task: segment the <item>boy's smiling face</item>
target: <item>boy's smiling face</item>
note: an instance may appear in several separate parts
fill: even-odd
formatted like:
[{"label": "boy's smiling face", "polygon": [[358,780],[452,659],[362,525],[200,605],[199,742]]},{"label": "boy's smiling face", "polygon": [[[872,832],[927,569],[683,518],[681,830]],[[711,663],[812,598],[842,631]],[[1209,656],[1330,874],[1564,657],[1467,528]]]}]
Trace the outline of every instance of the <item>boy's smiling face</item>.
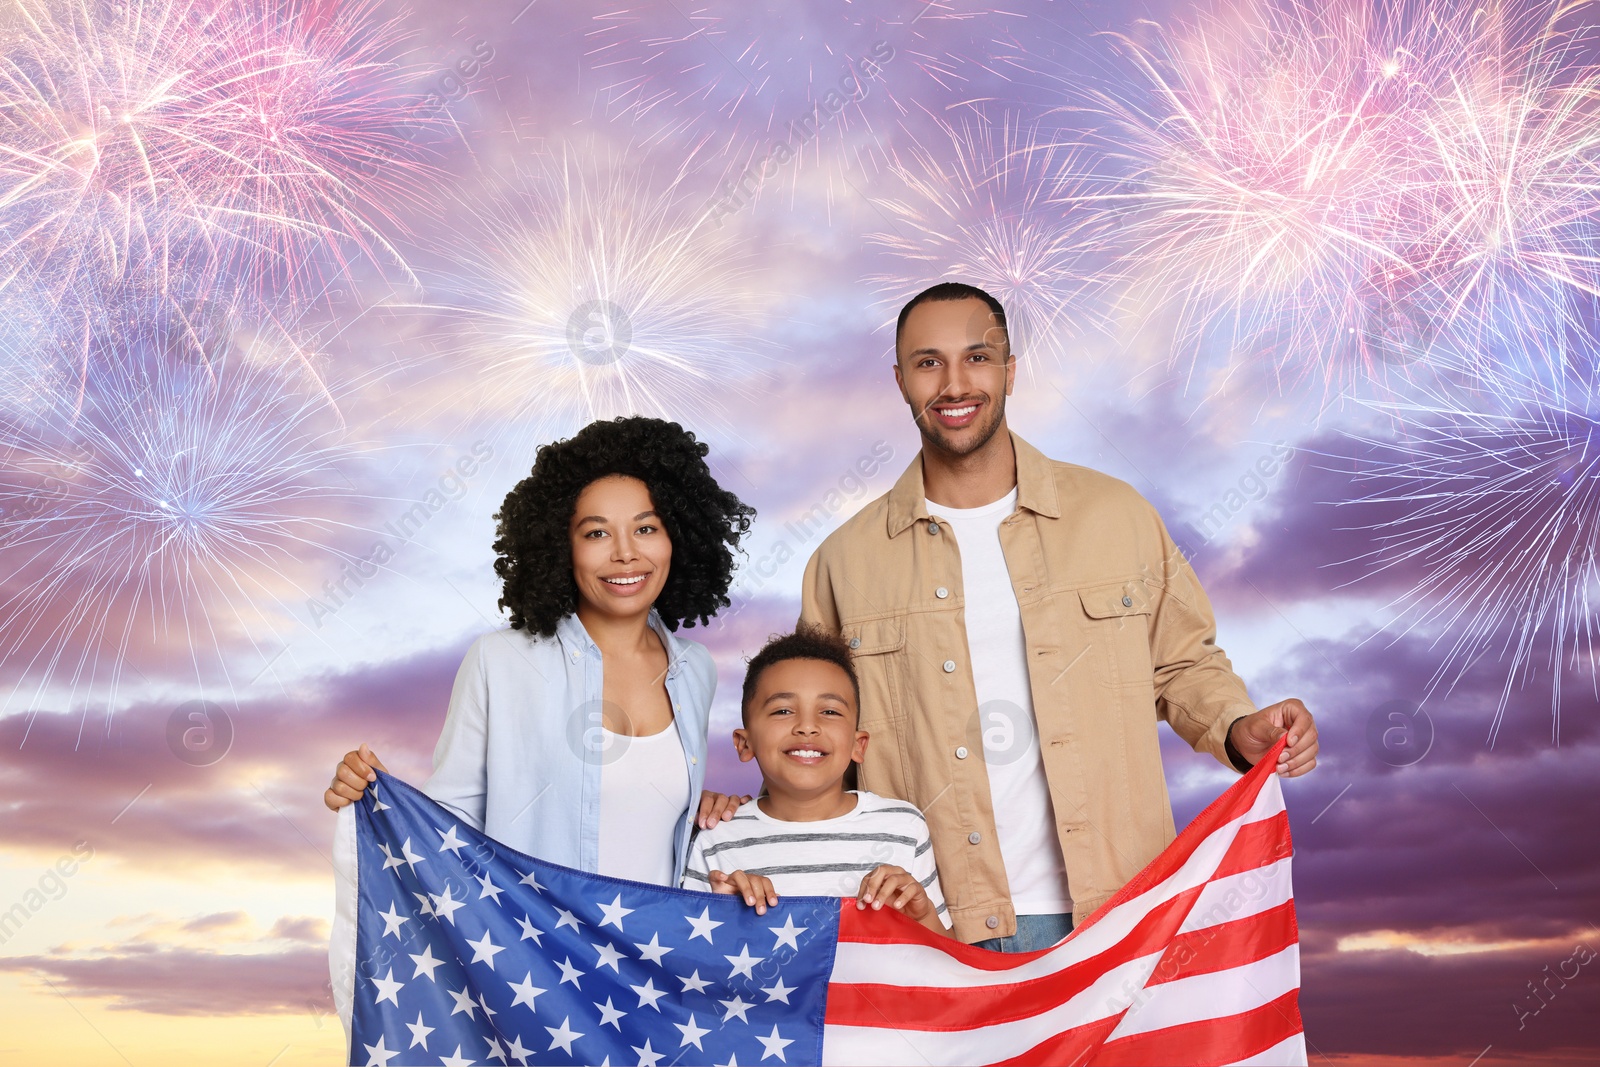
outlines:
[{"label": "boy's smiling face", "polygon": [[745,713],[745,727],[734,731],[734,740],[741,761],[756,760],[766,781],[768,794],[804,800],[842,791],[843,776],[852,762],[862,761],[869,734],[857,728],[858,712],[851,679],[837,664],[817,659],[788,659],[772,664],[761,673]]}]

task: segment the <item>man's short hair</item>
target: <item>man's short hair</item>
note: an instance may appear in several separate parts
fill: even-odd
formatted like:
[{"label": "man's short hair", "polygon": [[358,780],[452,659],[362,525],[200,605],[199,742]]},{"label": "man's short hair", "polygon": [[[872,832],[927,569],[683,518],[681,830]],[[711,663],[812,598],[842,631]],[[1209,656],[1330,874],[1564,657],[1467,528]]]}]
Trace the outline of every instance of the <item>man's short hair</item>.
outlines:
[{"label": "man's short hair", "polygon": [[800,659],[819,660],[837,665],[845,672],[851,683],[859,721],[860,689],[851,651],[846,639],[821,627],[801,623],[793,633],[773,636],[761,650],[749,661],[743,687],[741,705],[742,721],[748,726],[748,710],[761,674],[767,669],[781,662]]},{"label": "man's short hair", "polygon": [[907,318],[913,309],[923,303],[939,301],[952,301],[976,298],[986,304],[995,317],[1001,329],[1006,330],[1009,338],[1005,311],[998,299],[980,288],[961,282],[941,282],[924,290],[915,296],[901,309],[897,321],[895,337],[896,357],[898,359],[898,347]]}]

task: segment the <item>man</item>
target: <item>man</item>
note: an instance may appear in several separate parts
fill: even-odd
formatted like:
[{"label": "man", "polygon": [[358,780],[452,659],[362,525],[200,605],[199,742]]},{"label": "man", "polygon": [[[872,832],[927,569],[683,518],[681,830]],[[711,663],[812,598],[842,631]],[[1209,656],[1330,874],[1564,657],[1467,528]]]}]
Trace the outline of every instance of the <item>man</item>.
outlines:
[{"label": "man", "polygon": [[869,505],[828,538],[808,561],[800,620],[842,632],[854,651],[861,684],[861,727],[872,735],[860,772],[860,787],[917,804],[928,820],[956,937],[1001,951],[1031,951],[1057,942],[1157,855],[1176,836],[1158,749],[1157,720],[1165,719],[1187,743],[1244,772],[1289,733],[1276,772],[1293,777],[1315,766],[1317,728],[1298,699],[1257,710],[1219,646],[1209,601],[1152,506],[1126,484],[1086,468],[1050,460],[1008,430],[1004,413],[1016,370],[1000,302],[972,286],[945,282],[908,302],[897,323],[895,379],[921,433],[922,449],[890,492]]}]

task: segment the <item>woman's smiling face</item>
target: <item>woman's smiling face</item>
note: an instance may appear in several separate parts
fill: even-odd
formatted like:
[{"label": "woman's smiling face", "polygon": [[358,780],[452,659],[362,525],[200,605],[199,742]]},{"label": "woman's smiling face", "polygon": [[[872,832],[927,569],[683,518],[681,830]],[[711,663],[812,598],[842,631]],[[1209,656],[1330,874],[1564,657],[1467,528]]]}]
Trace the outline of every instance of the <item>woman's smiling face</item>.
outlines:
[{"label": "woman's smiling face", "polygon": [[631,476],[609,475],[591,483],[579,494],[569,528],[574,575],[581,605],[615,618],[647,613],[661,593],[671,568],[672,546],[645,483]]}]

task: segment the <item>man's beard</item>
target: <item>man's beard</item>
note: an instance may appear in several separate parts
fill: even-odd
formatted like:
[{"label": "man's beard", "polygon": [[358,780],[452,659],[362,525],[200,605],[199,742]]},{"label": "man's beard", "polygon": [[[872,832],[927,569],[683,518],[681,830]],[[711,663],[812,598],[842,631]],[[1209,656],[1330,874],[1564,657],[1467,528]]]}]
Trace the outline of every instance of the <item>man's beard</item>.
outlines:
[{"label": "man's beard", "polygon": [[972,454],[986,446],[994,436],[1004,418],[1005,397],[1002,393],[997,401],[990,403],[991,398],[985,394],[983,398],[985,409],[990,411],[987,420],[973,432],[971,428],[964,429],[962,433],[972,433],[970,440],[959,445],[952,440],[947,430],[938,424],[931,404],[916,421],[924,438],[949,455],[961,457]]}]

